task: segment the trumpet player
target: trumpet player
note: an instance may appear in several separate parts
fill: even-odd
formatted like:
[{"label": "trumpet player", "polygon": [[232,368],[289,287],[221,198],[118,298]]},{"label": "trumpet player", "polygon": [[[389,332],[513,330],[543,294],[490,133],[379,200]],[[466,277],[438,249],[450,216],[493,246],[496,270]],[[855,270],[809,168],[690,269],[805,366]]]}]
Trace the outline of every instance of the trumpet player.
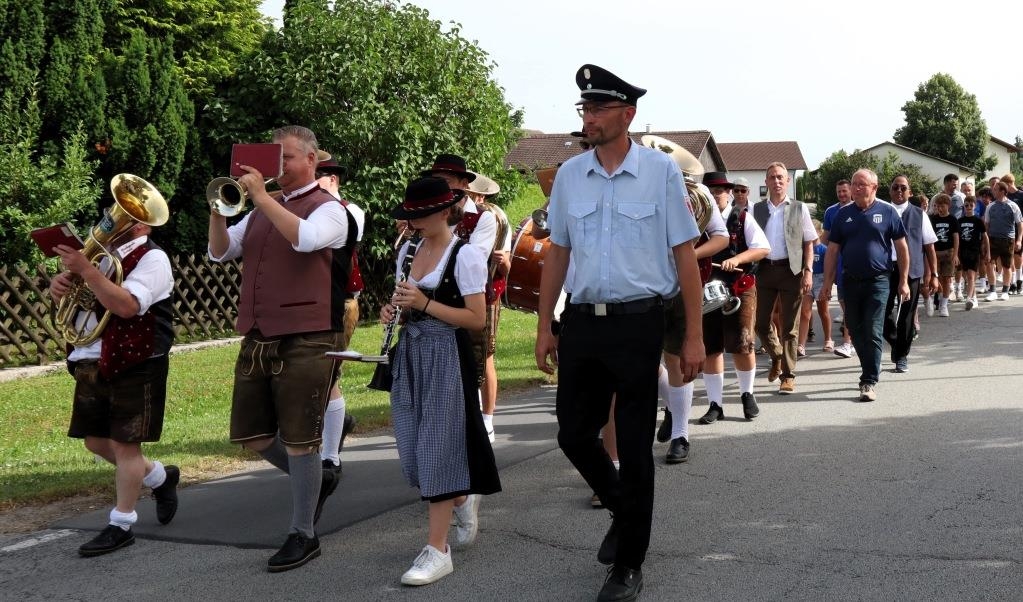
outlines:
[{"label": "trumpet player", "polygon": [[292,501],[292,515],[287,537],[281,549],[268,560],[268,572],[278,572],[298,568],[321,553],[314,527],[327,497],[337,488],[338,477],[334,470],[323,470],[318,450],[322,442],[324,413],[330,389],[337,376],[338,364],[323,353],[340,349],[343,341],[344,296],[333,292],[345,290],[352,265],[350,251],[357,233],[349,230],[347,211],[336,198],[320,187],[315,178],[318,145],[315,133],[302,126],[287,126],[274,131],[272,140],[283,145],[283,170],[277,180],[283,190],[279,201],[265,191],[263,174],[245,165],[239,182],[255,208],[229,229],[223,216],[211,211],[208,254],[213,261],[223,262],[241,258],[244,264],[236,330],[244,335],[235,370],[229,439],[260,454],[265,460],[289,475]]},{"label": "trumpet player", "polygon": [[[69,437],[84,439],[85,448],[115,466],[116,504],[109,514],[109,523],[95,538],[79,547],[80,555],[88,557],[109,553],[134,543],[132,527],[137,521],[136,503],[143,486],[153,488],[158,522],[167,525],[173,518],[178,507],[177,488],[180,474],[176,466],[165,466],[146,457],[141,450],[141,442],[159,441],[163,425],[169,350],[173,340],[171,296],[174,282],[170,262],[166,253],[150,240],[151,226],[138,223],[109,245],[121,263],[124,277],[119,286],[78,250],[61,244],[54,248],[65,271],[53,278],[48,291],[58,304],[70,292],[76,277],[83,280],[104,310],[112,314],[99,339],[92,343],[73,347],[67,358],[68,369],[76,381]],[[82,317],[95,323],[95,312]],[[104,259],[99,268],[106,269],[109,259]]]},{"label": "trumpet player", "polygon": [[432,583],[452,572],[453,566],[448,534],[454,516],[454,535],[450,543],[457,547],[469,546],[477,537],[480,496],[495,493],[501,489],[495,461],[478,403],[475,364],[468,331],[482,331],[486,320],[487,254],[453,235],[448,222],[453,207],[463,199],[464,190],[451,190],[443,178],[424,177],[408,185],[403,202],[390,213],[422,236],[414,248],[406,241],[398,256],[398,283],[391,301],[380,310],[381,321],[391,324],[399,308],[405,323],[393,355],[391,397],[392,421],[403,474],[410,486],[417,487],[423,500],[429,502],[427,543],[401,578],[402,584],[416,586]]}]

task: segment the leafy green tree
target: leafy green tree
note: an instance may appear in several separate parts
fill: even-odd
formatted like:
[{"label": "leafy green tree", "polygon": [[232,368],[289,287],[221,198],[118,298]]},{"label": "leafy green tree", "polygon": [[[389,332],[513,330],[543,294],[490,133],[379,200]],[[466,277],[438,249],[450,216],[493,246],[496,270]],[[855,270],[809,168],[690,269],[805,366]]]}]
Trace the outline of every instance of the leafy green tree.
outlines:
[{"label": "leafy green tree", "polygon": [[135,30],[117,55],[107,55],[105,62],[106,78],[109,88],[107,108],[107,136],[99,175],[103,181],[109,181],[116,173],[127,172],[141,176],[156,186],[167,199],[174,196],[183,163],[188,136],[187,131],[193,121],[194,109],[186,94],[174,65],[172,36],[165,39],[147,38],[141,30]]},{"label": "leafy green tree", "polygon": [[84,134],[80,128],[72,133],[57,153],[39,155],[36,149],[36,140],[10,121],[11,112],[0,110],[0,131],[17,132],[18,139],[5,138],[0,144],[0,196],[0,232],[5,233],[0,239],[0,264],[7,265],[20,262],[33,264],[42,260],[43,256],[31,241],[29,233],[32,229],[64,222],[71,222],[83,226],[78,230],[83,237],[95,222],[94,203],[100,192],[98,184],[93,177],[94,163],[87,158]]},{"label": "leafy green tree", "polygon": [[119,47],[129,40],[134,30],[141,30],[148,38],[173,39],[173,54],[182,78],[183,84],[193,102],[204,104],[214,93],[216,87],[232,76],[235,70],[246,55],[258,48],[261,41],[272,29],[271,20],[260,12],[261,0],[178,0],[174,2],[163,0],[118,0],[111,12],[110,21],[126,27],[108,27],[105,33],[105,42],[108,47]]},{"label": "leafy green tree", "polygon": [[[493,64],[481,48],[460,36],[457,24],[446,30],[423,9],[410,5],[393,5],[373,0],[338,0],[329,7],[321,0],[289,1],[283,30],[266,39],[260,51],[240,66],[235,80],[219,101],[212,103],[206,116],[221,137],[217,146],[226,153],[232,142],[267,140],[272,128],[289,123],[306,125],[316,132],[321,144],[352,174],[342,191],[366,210],[368,222],[363,254],[372,275],[366,280],[382,286],[393,267],[393,223],[387,214],[404,192],[405,186],[441,152],[454,152],[467,157],[470,169],[486,173],[502,183],[502,198],[514,198],[522,178],[504,173],[502,160],[515,141],[521,118],[504,100],[503,92],[492,79]],[[217,163],[226,166],[226,156]]]},{"label": "leafy green tree", "polygon": [[843,179],[850,179],[855,171],[861,168],[869,168],[878,174],[879,185],[877,195],[882,198],[888,198],[887,187],[897,175],[904,175],[908,178],[914,193],[931,195],[938,192],[940,186],[938,182],[926,176],[919,165],[902,163],[895,153],[889,152],[884,158],[859,150],[850,154],[843,150],[835,152],[822,162],[817,169],[806,173],[799,181],[802,189],[802,200],[816,204],[818,219],[822,218],[827,207],[837,202],[834,192],[836,183]]},{"label": "leafy green tree", "polygon": [[968,93],[948,74],[938,73],[919,86],[912,100],[907,102],[902,108],[906,116],[906,125],[894,132],[894,141],[908,147],[970,168],[983,173],[993,168],[998,160],[992,155],[984,155],[989,137],[987,128],[974,95]]},{"label": "leafy green tree", "polygon": [[0,130],[0,142],[7,144],[23,139],[26,127],[33,134],[40,121],[36,99],[37,89],[36,85],[41,63],[46,52],[44,6],[43,0],[24,0],[17,2],[9,0],[0,0],[0,56],[0,105],[8,116],[18,116],[18,120],[11,120],[12,130]]}]

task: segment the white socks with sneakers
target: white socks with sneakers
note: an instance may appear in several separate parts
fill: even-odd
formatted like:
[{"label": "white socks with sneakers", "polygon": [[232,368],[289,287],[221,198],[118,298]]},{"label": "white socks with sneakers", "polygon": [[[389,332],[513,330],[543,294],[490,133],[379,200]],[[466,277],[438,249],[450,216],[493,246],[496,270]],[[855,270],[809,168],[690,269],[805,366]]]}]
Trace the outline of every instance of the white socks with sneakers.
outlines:
[{"label": "white socks with sneakers", "polygon": [[714,374],[709,374],[704,371],[703,378],[709,402],[716,404],[720,407],[723,407],[723,388],[724,376],[722,373]]},{"label": "white socks with sneakers", "polygon": [[321,460],[329,460],[336,466],[340,464],[338,450],[340,444],[346,409],[346,403],[343,395],[338,398],[329,401],[324,416],[321,452]]},{"label": "white socks with sneakers", "polygon": [[735,370],[737,377],[740,393],[740,395],[744,393],[752,393],[755,380],[755,369],[745,371]]},{"label": "white socks with sneakers", "polygon": [[672,426],[671,438],[674,439],[681,437],[689,438],[688,425],[691,412],[694,388],[694,383],[690,382],[680,387],[670,387],[667,406],[672,415],[671,427]]},{"label": "white socks with sneakers", "polygon": [[143,477],[143,484],[145,487],[154,488],[158,487],[163,484],[166,478],[166,472],[163,464],[159,461],[153,461],[153,469]]},{"label": "white socks with sneakers", "polygon": [[110,512],[109,519],[109,524],[120,528],[127,532],[137,521],[137,514],[134,510],[129,513],[119,512],[115,506]]}]

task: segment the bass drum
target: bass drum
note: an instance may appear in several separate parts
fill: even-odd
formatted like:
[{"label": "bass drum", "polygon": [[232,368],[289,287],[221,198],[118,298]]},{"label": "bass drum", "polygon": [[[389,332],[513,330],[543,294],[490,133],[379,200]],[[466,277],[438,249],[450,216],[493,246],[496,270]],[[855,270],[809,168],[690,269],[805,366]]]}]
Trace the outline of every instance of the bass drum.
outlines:
[{"label": "bass drum", "polygon": [[549,232],[536,226],[532,217],[527,217],[521,222],[516,230],[512,248],[511,266],[507,278],[507,286],[504,293],[504,305],[512,309],[534,312],[538,312],[539,288],[545,256],[550,245]]}]

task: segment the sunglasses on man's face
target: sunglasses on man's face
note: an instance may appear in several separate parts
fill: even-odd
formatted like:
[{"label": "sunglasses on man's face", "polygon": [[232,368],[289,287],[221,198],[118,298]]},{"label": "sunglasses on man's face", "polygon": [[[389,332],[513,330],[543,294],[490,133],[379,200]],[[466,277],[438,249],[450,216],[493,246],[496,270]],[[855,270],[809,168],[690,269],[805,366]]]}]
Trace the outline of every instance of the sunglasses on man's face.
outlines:
[{"label": "sunglasses on man's face", "polygon": [[908,191],[909,187],[905,185],[892,185],[891,188],[892,191]]}]

